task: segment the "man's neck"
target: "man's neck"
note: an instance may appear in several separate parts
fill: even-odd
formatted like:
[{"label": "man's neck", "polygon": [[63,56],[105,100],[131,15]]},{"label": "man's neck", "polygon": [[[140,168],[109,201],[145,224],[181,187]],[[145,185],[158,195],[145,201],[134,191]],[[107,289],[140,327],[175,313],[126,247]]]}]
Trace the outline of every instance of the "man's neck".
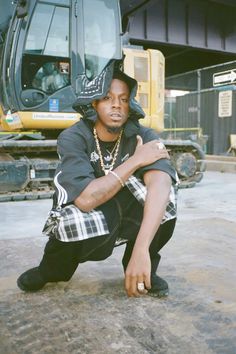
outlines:
[{"label": "man's neck", "polygon": [[116,132],[117,131],[112,132],[114,131],[109,130],[109,128],[105,127],[95,123],[95,127],[97,132],[97,135],[100,140],[105,142],[109,142],[116,141],[118,138],[120,134],[120,130]]}]

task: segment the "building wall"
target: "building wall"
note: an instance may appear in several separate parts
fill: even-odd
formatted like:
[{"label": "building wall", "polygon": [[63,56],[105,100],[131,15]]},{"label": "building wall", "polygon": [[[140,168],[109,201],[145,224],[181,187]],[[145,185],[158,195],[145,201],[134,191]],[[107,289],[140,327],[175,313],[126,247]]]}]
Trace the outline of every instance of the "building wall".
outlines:
[{"label": "building wall", "polygon": [[[229,138],[230,134],[236,134],[236,90],[219,90],[215,89],[213,90],[205,91],[200,93],[200,100],[198,100],[198,93],[192,93],[176,98],[176,127],[197,127],[199,123],[204,135],[208,135],[207,148],[207,153],[221,155],[226,154],[229,147]],[[232,101],[228,101],[226,100],[225,114],[227,115],[227,111],[231,102],[231,106],[232,114],[229,116],[219,117],[219,99],[220,93],[229,91],[232,92]],[[198,104],[200,101],[200,120],[198,123]]]}]

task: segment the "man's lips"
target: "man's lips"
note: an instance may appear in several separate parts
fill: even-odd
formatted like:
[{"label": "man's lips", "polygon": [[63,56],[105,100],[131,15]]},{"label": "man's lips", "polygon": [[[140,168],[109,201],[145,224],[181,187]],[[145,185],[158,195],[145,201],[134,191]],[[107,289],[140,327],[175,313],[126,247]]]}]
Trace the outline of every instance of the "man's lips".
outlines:
[{"label": "man's lips", "polygon": [[118,122],[122,121],[122,115],[118,113],[114,113],[110,114],[110,116],[111,121],[115,122],[113,123],[118,123]]},{"label": "man's lips", "polygon": [[110,116],[113,118],[122,118],[122,115],[118,112],[113,112],[109,114],[111,115]]}]

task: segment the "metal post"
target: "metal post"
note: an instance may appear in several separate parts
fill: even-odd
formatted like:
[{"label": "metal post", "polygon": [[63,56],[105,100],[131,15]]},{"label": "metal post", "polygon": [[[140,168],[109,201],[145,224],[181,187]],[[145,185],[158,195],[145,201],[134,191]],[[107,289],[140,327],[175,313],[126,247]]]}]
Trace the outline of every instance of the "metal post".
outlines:
[{"label": "metal post", "polygon": [[201,74],[200,70],[197,70],[197,127],[200,128],[201,126]]}]

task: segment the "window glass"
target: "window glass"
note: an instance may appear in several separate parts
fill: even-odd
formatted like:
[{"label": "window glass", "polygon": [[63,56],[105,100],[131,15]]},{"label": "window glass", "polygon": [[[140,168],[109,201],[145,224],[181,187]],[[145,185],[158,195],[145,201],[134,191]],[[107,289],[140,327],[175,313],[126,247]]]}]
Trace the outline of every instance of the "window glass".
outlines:
[{"label": "window glass", "polygon": [[69,63],[63,62],[45,62],[38,70],[35,75],[32,82],[32,87],[43,91],[48,94],[51,94],[60,89],[68,85],[69,83]]},{"label": "window glass", "polygon": [[112,58],[119,59],[121,58],[121,44],[119,12],[117,6],[117,2],[112,0],[86,0],[84,3],[84,23],[85,57],[86,74],[88,78],[92,78],[99,74],[102,70]]},{"label": "window glass", "polygon": [[148,94],[140,93],[139,96],[139,102],[141,105],[143,109],[147,109],[148,107]]},{"label": "window glass", "polygon": [[47,40],[45,49],[44,54],[47,55],[53,55],[57,56],[68,57],[69,55],[69,9],[67,8],[61,8],[59,7],[55,9],[55,10],[52,22]]},{"label": "window glass", "polygon": [[147,82],[148,80],[148,59],[144,57],[136,57],[135,55],[134,60],[134,73],[135,79],[139,82]]},{"label": "window glass", "polygon": [[42,4],[38,4],[33,15],[27,38],[25,47],[25,51],[36,54],[51,55],[65,57],[69,56],[69,8],[56,7],[51,5]]},{"label": "window glass", "polygon": [[52,6],[40,4],[36,7],[36,9],[32,18],[28,33],[26,42],[25,49],[28,52],[33,52],[36,54],[43,54],[44,49],[48,31],[49,31],[50,24],[54,9],[54,7]]},{"label": "window glass", "polygon": [[62,0],[64,1],[48,1],[44,3],[39,3],[35,8],[27,35],[25,46],[25,50],[22,57],[22,76],[21,78],[23,90],[32,89],[40,90],[49,95],[69,85],[70,83],[70,71],[69,48],[69,8],[49,4],[49,2],[62,5],[63,4],[68,4],[68,1]]}]

